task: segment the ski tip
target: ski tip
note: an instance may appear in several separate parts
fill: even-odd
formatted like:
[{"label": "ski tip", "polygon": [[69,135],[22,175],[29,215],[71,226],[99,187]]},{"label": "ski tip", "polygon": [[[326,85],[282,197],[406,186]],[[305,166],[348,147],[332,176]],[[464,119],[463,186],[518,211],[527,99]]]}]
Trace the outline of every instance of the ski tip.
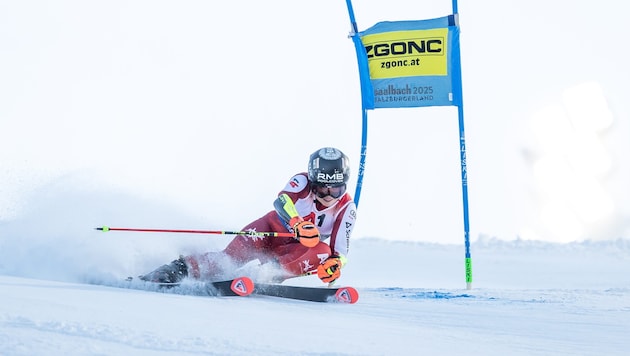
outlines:
[{"label": "ski tip", "polygon": [[359,294],[357,290],[355,288],[349,287],[341,287],[343,288],[339,288],[335,294],[336,301],[342,303],[344,303],[353,304],[357,302],[359,298]]},{"label": "ski tip", "polygon": [[233,280],[229,288],[236,294],[240,296],[246,296],[251,294],[254,290],[254,283],[250,278],[246,277],[240,277]]}]

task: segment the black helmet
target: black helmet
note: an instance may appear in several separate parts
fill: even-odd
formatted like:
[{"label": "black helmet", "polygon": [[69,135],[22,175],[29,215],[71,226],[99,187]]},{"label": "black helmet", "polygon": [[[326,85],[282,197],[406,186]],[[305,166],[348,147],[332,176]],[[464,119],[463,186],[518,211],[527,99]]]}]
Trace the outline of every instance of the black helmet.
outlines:
[{"label": "black helmet", "polygon": [[345,185],[348,181],[350,172],[349,165],[349,158],[342,152],[336,148],[328,147],[319,149],[310,156],[308,167],[308,172],[309,180],[314,184],[320,186],[326,186],[333,187]]}]

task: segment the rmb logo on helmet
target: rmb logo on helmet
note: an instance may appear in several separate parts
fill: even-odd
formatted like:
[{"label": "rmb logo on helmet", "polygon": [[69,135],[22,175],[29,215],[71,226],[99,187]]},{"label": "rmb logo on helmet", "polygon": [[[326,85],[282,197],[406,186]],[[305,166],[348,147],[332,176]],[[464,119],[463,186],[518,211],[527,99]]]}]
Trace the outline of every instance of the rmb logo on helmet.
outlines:
[{"label": "rmb logo on helmet", "polygon": [[348,157],[339,150],[331,147],[326,147],[320,149],[312,154],[309,161],[308,170],[309,180],[316,185],[333,187],[342,186],[348,182],[350,173]]},{"label": "rmb logo on helmet", "polygon": [[334,184],[338,184],[343,183],[344,179],[344,177],[343,173],[336,173],[332,174],[324,173],[318,173],[317,176],[317,182],[319,183]]}]

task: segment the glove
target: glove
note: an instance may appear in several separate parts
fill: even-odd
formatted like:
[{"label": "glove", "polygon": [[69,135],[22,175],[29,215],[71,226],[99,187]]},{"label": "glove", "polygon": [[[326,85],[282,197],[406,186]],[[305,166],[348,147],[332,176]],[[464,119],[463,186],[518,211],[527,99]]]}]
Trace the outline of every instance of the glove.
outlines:
[{"label": "glove", "polygon": [[336,256],[331,256],[321,264],[318,266],[317,273],[319,278],[325,283],[332,283],[340,277],[341,272],[342,262],[340,258]]},{"label": "glove", "polygon": [[292,220],[293,224],[292,224],[296,239],[298,239],[301,244],[307,247],[313,247],[317,245],[320,241],[320,234],[318,228],[312,223],[308,221],[293,221],[299,218],[293,218]]}]

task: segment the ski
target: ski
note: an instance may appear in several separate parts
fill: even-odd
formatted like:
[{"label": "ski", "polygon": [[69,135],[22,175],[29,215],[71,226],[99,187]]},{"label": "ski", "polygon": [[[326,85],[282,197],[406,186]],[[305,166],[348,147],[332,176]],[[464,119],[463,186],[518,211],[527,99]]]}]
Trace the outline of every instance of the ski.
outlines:
[{"label": "ski", "polygon": [[[249,277],[242,276],[233,279],[209,282],[177,283],[168,283],[146,282],[147,284],[155,286],[159,288],[186,288],[181,291],[186,294],[220,296],[247,296],[252,294],[314,302],[322,302],[343,303],[352,304],[357,302],[359,297],[358,291],[352,287],[334,287],[330,288],[294,286],[269,283],[254,283]],[[130,282],[134,279],[130,277],[126,280]]]},{"label": "ski", "polygon": [[[183,288],[185,287],[197,291],[201,289],[204,294],[215,296],[249,296],[254,290],[254,282],[248,277],[243,276],[232,279],[219,281],[195,283],[189,285],[185,283],[171,283],[145,282],[149,284],[164,288],[174,288],[178,287]],[[133,277],[128,277],[126,281],[132,281]]]},{"label": "ski", "polygon": [[332,302],[353,304],[357,302],[359,297],[358,291],[354,288],[350,287],[340,287],[328,288],[310,287],[294,286],[275,284],[256,283],[254,287],[253,294],[293,299],[306,301],[319,302]]}]

